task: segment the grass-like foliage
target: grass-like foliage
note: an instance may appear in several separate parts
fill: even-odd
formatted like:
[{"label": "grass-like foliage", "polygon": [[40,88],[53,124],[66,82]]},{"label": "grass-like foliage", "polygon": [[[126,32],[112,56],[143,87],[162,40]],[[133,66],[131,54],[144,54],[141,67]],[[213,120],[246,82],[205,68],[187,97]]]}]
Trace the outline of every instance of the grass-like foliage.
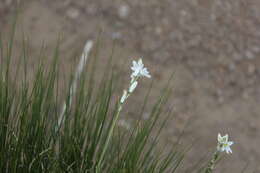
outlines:
[{"label": "grass-like foliage", "polygon": [[[163,152],[158,150],[157,146],[164,123],[161,120],[161,128],[154,128],[158,126],[158,120],[161,116],[165,104],[171,91],[170,87],[166,86],[162,91],[161,97],[159,97],[150,112],[149,120],[137,120],[135,127],[129,130],[125,130],[117,126],[117,116],[119,107],[124,109],[117,95],[123,93],[118,88],[117,74],[113,69],[112,63],[108,63],[101,81],[96,80],[95,74],[100,73],[95,67],[95,63],[89,63],[78,80],[75,95],[71,94],[71,89],[74,84],[75,73],[71,73],[70,81],[61,82],[59,72],[59,46],[55,49],[51,65],[48,66],[39,59],[38,67],[30,78],[28,76],[28,60],[29,54],[26,47],[26,43],[22,44],[23,49],[19,57],[19,62],[17,66],[11,65],[13,60],[12,53],[18,51],[13,49],[14,30],[9,40],[5,42],[0,39],[0,136],[0,172],[10,172],[8,173],[21,172],[87,172],[108,173],[112,172],[129,173],[175,172],[180,164],[184,156],[184,150],[177,147],[173,146],[171,151]],[[59,125],[59,120],[63,107],[65,101],[64,117]],[[147,102],[150,90],[144,100],[143,109]],[[90,58],[97,59],[98,54],[92,53]],[[60,82],[68,85],[66,86],[60,86]]]}]

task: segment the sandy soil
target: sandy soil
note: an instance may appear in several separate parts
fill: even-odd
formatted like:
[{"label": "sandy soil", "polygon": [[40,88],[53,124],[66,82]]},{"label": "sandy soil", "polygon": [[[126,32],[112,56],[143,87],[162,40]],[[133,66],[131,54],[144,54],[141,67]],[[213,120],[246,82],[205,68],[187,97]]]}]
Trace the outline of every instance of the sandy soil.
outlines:
[{"label": "sandy soil", "polygon": [[[133,58],[142,56],[156,82],[151,98],[152,102],[159,93],[160,89],[167,81],[172,72],[176,71],[174,83],[175,88],[173,97],[170,101],[168,108],[174,108],[174,119],[168,122],[162,140],[166,143],[172,144],[185,127],[182,144],[187,145],[194,141],[193,147],[179,172],[191,172],[190,167],[200,159],[214,149],[218,132],[230,134],[231,138],[235,143],[232,148],[234,153],[226,157],[216,172],[221,172],[235,173],[239,172],[248,164],[248,172],[253,171],[260,172],[259,160],[260,156],[260,106],[260,79],[260,0],[217,0],[213,1],[201,0],[128,0],[124,1],[120,0],[24,0],[20,21],[20,27],[30,39],[30,49],[36,54],[39,50],[43,42],[48,45],[47,50],[51,52],[57,41],[58,34],[62,35],[63,42],[61,48],[64,64],[68,64],[74,61],[73,57],[79,54],[87,39],[95,39],[101,30],[102,46],[101,57],[105,59],[109,57],[114,42],[116,49],[115,58],[124,63],[123,73],[129,76],[129,66]],[[136,107],[142,103],[143,94],[149,85],[149,81],[145,80],[130,100],[125,120],[130,123],[134,121]],[[9,19],[6,14],[13,9],[12,0],[2,0],[0,4],[0,31],[4,32],[8,31]],[[18,47],[21,42],[17,42]]]}]

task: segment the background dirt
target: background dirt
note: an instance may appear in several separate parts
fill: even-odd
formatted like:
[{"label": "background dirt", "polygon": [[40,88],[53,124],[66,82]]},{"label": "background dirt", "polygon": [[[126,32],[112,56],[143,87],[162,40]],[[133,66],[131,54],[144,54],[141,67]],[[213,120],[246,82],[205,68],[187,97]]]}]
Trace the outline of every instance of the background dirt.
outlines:
[{"label": "background dirt", "polygon": [[[230,134],[231,138],[236,143],[232,146],[233,154],[226,157],[216,172],[221,172],[235,173],[240,172],[248,164],[247,172],[260,172],[259,162],[260,158],[260,116],[260,79],[260,0],[255,0],[125,0],[27,0],[21,1],[23,5],[19,27],[30,39],[30,50],[36,55],[44,42],[49,52],[53,51],[59,34],[63,35],[61,53],[65,66],[74,62],[73,57],[80,54],[86,40],[91,39],[96,39],[101,29],[102,48],[100,53],[102,58],[107,59],[110,55],[114,43],[116,48],[114,57],[122,62],[124,67],[122,71],[125,76],[125,83],[128,83],[129,67],[132,59],[142,56],[155,81],[154,90],[151,97],[151,102],[156,98],[160,89],[167,81],[172,72],[175,71],[174,89],[174,95],[170,102],[169,109],[173,107],[175,117],[168,122],[163,133],[162,141],[169,144],[173,143],[184,127],[183,145],[187,145],[194,141],[194,145],[179,172],[192,172],[190,168],[201,158],[210,153],[214,149],[218,132]],[[129,101],[127,115],[124,120],[131,125],[135,118],[135,109],[139,108],[150,81],[145,79]],[[0,0],[0,30],[2,34],[8,31],[10,16],[13,7],[12,0]],[[22,45],[17,40],[16,45]]]}]

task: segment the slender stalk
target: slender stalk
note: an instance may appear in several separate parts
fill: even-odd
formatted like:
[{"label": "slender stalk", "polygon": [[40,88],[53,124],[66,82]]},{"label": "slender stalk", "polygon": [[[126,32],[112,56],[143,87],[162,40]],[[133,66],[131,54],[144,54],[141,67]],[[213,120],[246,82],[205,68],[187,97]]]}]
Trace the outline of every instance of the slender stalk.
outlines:
[{"label": "slender stalk", "polygon": [[99,173],[101,170],[101,166],[103,165],[101,165],[105,154],[107,150],[110,140],[113,134],[116,123],[119,117],[120,113],[121,112],[123,103],[119,102],[119,103],[118,107],[117,112],[112,122],[111,126],[109,130],[108,135],[105,142],[101,155],[98,162],[96,172]]},{"label": "slender stalk", "polygon": [[125,102],[125,101],[135,89],[137,87],[138,83],[138,79],[143,76],[144,77],[150,78],[151,77],[148,71],[144,66],[141,58],[137,61],[139,62],[133,61],[133,65],[131,68],[133,71],[131,75],[131,79],[130,84],[128,90],[124,90],[123,94],[119,102],[117,111],[115,117],[113,118],[111,126],[110,126],[107,138],[106,138],[104,146],[101,152],[101,154],[96,167],[96,172],[99,173],[101,170],[102,163],[106,152],[110,141],[114,130],[115,126],[120,114],[122,107]]},{"label": "slender stalk", "polygon": [[218,151],[214,151],[216,152],[214,153],[212,158],[207,167],[205,171],[205,173],[212,173],[215,167],[217,161],[218,161],[220,154],[221,153],[217,150]]},{"label": "slender stalk", "polygon": [[218,135],[217,141],[218,139],[218,141],[215,153],[214,153],[212,158],[207,167],[205,170],[205,173],[212,173],[218,160],[220,159],[221,152],[226,152],[228,154],[232,153],[232,151],[230,147],[235,142],[231,141],[228,141],[228,134],[224,135],[226,136],[221,136],[220,132]]},{"label": "slender stalk", "polygon": [[125,90],[119,102],[117,111],[115,117],[113,118],[112,123],[109,130],[108,135],[105,142],[103,149],[101,153],[101,155],[97,164],[97,171],[95,172],[99,173],[101,169],[103,159],[107,150],[109,143],[112,137],[113,133],[116,123],[117,122],[121,111],[124,103],[125,103],[125,101],[130,95],[133,92],[137,85],[137,82],[139,78],[139,76],[135,77],[133,77],[130,83],[130,85],[127,91]]}]

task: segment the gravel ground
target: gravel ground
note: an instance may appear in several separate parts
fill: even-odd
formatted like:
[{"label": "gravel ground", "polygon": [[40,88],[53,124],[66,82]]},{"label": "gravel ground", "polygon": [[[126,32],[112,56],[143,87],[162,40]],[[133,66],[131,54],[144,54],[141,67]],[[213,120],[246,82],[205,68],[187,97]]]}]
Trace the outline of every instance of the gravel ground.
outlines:
[{"label": "gravel ground", "polygon": [[[23,30],[30,36],[32,52],[40,49],[43,40],[50,48],[56,44],[58,32],[63,34],[62,54],[64,58],[64,64],[72,62],[72,55],[76,55],[82,48],[86,39],[95,39],[100,31],[102,31],[102,48],[101,55],[105,60],[111,51],[114,42],[116,49],[115,57],[123,62],[126,68],[128,67],[133,57],[142,56],[156,82],[151,98],[152,101],[159,93],[160,87],[164,85],[171,73],[175,70],[174,91],[174,96],[171,100],[168,108],[174,107],[175,118],[168,122],[162,138],[164,143],[171,144],[176,140],[176,136],[184,129],[183,145],[194,142],[194,146],[189,153],[180,172],[191,172],[191,167],[198,160],[209,153],[209,149],[214,148],[218,132],[229,133],[234,143],[233,154],[227,157],[218,168],[216,172],[238,173],[249,162],[248,171],[260,172],[260,167],[258,163],[260,159],[260,152],[259,148],[260,114],[260,79],[260,0],[216,0],[212,1],[204,0],[124,0],[42,0],[36,1],[24,0],[22,13],[20,17]],[[149,85],[149,82],[143,81],[143,85],[136,91],[136,95],[130,100],[125,120],[129,123],[134,122],[136,106],[142,103],[143,93]],[[0,18],[3,19],[12,7],[12,0],[2,0],[0,4]],[[0,20],[0,31],[7,31],[6,20]],[[124,70],[124,74],[128,75],[129,68]]]}]

